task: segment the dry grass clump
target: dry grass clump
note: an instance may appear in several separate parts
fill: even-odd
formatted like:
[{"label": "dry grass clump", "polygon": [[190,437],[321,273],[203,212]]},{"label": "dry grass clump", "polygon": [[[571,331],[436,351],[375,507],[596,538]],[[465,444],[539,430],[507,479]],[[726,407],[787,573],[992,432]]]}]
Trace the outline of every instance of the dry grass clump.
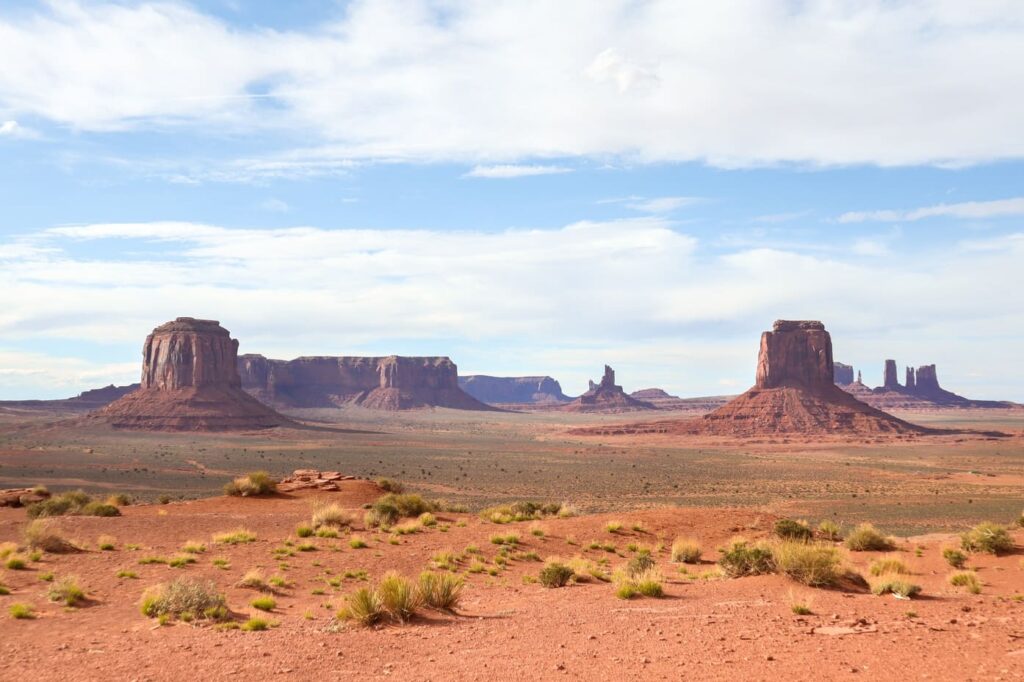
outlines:
[{"label": "dry grass clump", "polygon": [[146,590],[140,603],[141,610],[144,615],[155,618],[183,618],[187,619],[204,618],[211,620],[223,620],[227,618],[228,612],[224,596],[218,592],[214,582],[182,577],[168,583],[159,584]]},{"label": "dry grass clump", "polygon": [[648,549],[642,549],[633,557],[629,561],[626,566],[626,572],[630,577],[634,577],[650,570],[654,568],[656,562]]},{"label": "dry grass clump", "polygon": [[277,491],[277,482],[267,471],[254,471],[225,484],[223,488],[225,495],[247,497],[268,495]]},{"label": "dry grass clump", "polygon": [[548,588],[555,588],[562,587],[568,584],[575,574],[572,568],[558,561],[548,561],[541,570],[538,577],[540,584]]},{"label": "dry grass clump", "polygon": [[256,568],[247,571],[243,576],[236,584],[237,587],[253,589],[265,592],[272,592],[273,588],[268,583],[265,579],[261,570]]},{"label": "dry grass clump", "polygon": [[106,504],[119,507],[131,505],[134,501],[132,496],[126,493],[116,493],[108,495],[104,503]]},{"label": "dry grass clump", "polygon": [[613,577],[616,596],[622,599],[630,599],[637,596],[643,596],[659,598],[664,595],[662,583],[664,579],[660,572],[655,569],[652,562],[649,566],[640,571],[636,565],[629,565],[616,571]]},{"label": "dry grass clump", "polygon": [[890,593],[898,598],[905,599],[909,599],[915,596],[921,592],[921,587],[911,582],[898,574],[884,574],[871,582],[871,590],[874,595],[882,595]]},{"label": "dry grass clump", "polygon": [[10,605],[8,611],[10,616],[14,619],[35,619],[35,614],[31,605],[20,603],[15,603]]},{"label": "dry grass clump", "polygon": [[949,584],[956,587],[965,587],[970,593],[975,594],[981,593],[982,586],[981,582],[974,571],[959,571],[951,574],[948,578]]},{"label": "dry grass clump", "polygon": [[67,539],[60,535],[52,522],[46,519],[35,519],[28,524],[23,532],[23,538],[25,543],[29,548],[52,553],[64,553],[77,551],[77,547]]},{"label": "dry grass clump", "polygon": [[420,574],[419,578],[418,589],[422,603],[431,608],[450,612],[456,608],[461,598],[461,594],[464,587],[464,580],[460,577],[447,573],[436,573],[427,571]]},{"label": "dry grass clump", "polygon": [[622,530],[623,526],[621,521],[613,520],[615,521],[610,521],[605,524],[605,528],[606,532],[613,534],[618,533]]},{"label": "dry grass clump", "polygon": [[763,543],[752,545],[742,538],[734,538],[727,547],[720,550],[721,554],[718,564],[723,574],[731,578],[772,573],[775,568],[772,552],[770,547]]},{"label": "dry grass clump", "polygon": [[873,560],[868,570],[872,576],[880,576],[884,574],[898,574],[903,575],[911,573],[906,565],[899,558],[891,556],[887,556]]},{"label": "dry grass clump", "polygon": [[367,548],[368,546],[367,542],[362,538],[358,536],[352,536],[348,543],[351,549],[360,549]]},{"label": "dry grass clump", "polygon": [[372,626],[382,621],[387,617],[381,597],[374,587],[361,587],[346,597],[346,605],[338,614],[339,618],[352,621],[362,626]]},{"label": "dry grass clump", "polygon": [[577,511],[569,505],[554,503],[541,503],[529,501],[518,501],[513,503],[489,507],[481,511],[479,516],[484,519],[493,523],[502,524],[540,519],[546,517],[555,516],[566,517],[575,515]]},{"label": "dry grass clump", "polygon": [[791,589],[789,593],[790,610],[795,615],[813,615],[812,607],[813,596],[809,595],[797,595]]},{"label": "dry grass clump", "polygon": [[672,562],[694,564],[699,563],[702,553],[701,546],[697,540],[688,538],[677,538],[672,544],[670,553]]},{"label": "dry grass clump", "polygon": [[215,534],[212,537],[214,543],[221,544],[243,544],[253,542],[258,538],[255,533],[243,527],[239,527],[233,530]]},{"label": "dry grass clump", "polygon": [[609,582],[612,577],[595,562],[579,555],[578,554],[564,563],[574,572],[574,580],[577,582],[589,582],[591,579],[603,582]]},{"label": "dry grass clump", "polygon": [[1007,553],[1013,549],[1013,542],[1007,530],[1004,526],[991,522],[984,522],[975,526],[961,536],[961,544],[963,549],[970,552],[982,552],[997,555]]},{"label": "dry grass clump", "polygon": [[67,515],[102,516],[100,517],[119,516],[120,512],[117,507],[111,504],[95,501],[82,490],[63,493],[29,505],[26,509],[27,514],[30,519]]},{"label": "dry grass clump", "polygon": [[791,519],[780,519],[775,522],[773,530],[775,535],[782,539],[807,541],[813,537],[813,532],[805,522],[796,521]]},{"label": "dry grass clump", "polygon": [[250,603],[252,607],[262,611],[272,611],[276,606],[276,600],[270,596],[261,596],[253,599]]},{"label": "dry grass clump", "polygon": [[114,551],[116,548],[116,538],[109,535],[100,535],[97,541],[97,546],[100,551]]},{"label": "dry grass clump", "polygon": [[247,620],[239,626],[239,629],[246,632],[250,632],[263,631],[267,630],[271,627],[271,623],[265,619],[253,617]]},{"label": "dry grass clump", "polygon": [[841,526],[837,523],[830,520],[822,520],[817,527],[817,533],[821,539],[831,541],[838,541],[843,539]]},{"label": "dry grass clump", "polygon": [[386,492],[400,494],[404,492],[404,485],[397,481],[387,478],[380,478],[375,481],[379,487]]},{"label": "dry grass clump", "polygon": [[847,536],[845,541],[846,547],[852,551],[890,551],[894,549],[895,545],[891,539],[883,535],[870,523],[863,523],[859,525]]},{"label": "dry grass clump", "polygon": [[354,516],[336,503],[328,502],[321,499],[315,499],[312,503],[312,511],[311,524],[314,529],[318,529],[322,527],[329,527],[337,529],[351,527],[355,520]]},{"label": "dry grass clump", "polygon": [[817,587],[835,584],[841,576],[842,558],[835,547],[821,543],[813,543],[791,540],[777,542],[770,550],[773,565],[776,571],[808,586]]},{"label": "dry grass clump", "polygon": [[48,591],[48,597],[51,601],[58,602],[63,602],[66,606],[73,607],[78,606],[86,600],[86,596],[84,591],[78,583],[77,577],[67,576],[53,583],[52,583]]},{"label": "dry grass clump", "polygon": [[962,569],[965,565],[968,557],[958,549],[947,547],[942,549],[942,556],[952,568]]},{"label": "dry grass clump", "polygon": [[520,536],[515,533],[511,533],[503,535],[499,534],[492,535],[489,539],[492,544],[513,546],[518,544],[520,540]]},{"label": "dry grass clump", "polygon": [[416,585],[411,581],[394,571],[390,571],[384,575],[378,583],[376,588],[382,607],[386,614],[396,621],[404,623],[411,618],[422,604],[422,600]]},{"label": "dry grass clump", "polygon": [[417,494],[404,494],[390,493],[383,496],[373,503],[371,508],[393,510],[397,511],[399,517],[415,518],[426,512],[435,512],[440,510],[436,503],[427,500]]}]

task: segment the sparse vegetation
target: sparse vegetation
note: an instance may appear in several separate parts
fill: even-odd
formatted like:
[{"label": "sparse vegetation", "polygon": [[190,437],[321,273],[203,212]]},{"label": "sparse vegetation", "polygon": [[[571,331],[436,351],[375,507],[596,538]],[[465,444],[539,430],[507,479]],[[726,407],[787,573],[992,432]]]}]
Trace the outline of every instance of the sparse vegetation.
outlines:
[{"label": "sparse vegetation", "polygon": [[242,623],[239,629],[246,632],[264,631],[270,628],[270,622],[261,618],[255,617],[249,619]]},{"label": "sparse vegetation", "polygon": [[98,549],[102,551],[114,551],[116,548],[116,538],[109,535],[100,535],[97,541]]},{"label": "sparse vegetation", "polygon": [[826,544],[788,540],[778,542],[770,548],[772,563],[776,571],[808,586],[817,587],[835,584],[840,577],[842,560],[836,548]]},{"label": "sparse vegetation", "polygon": [[813,538],[813,531],[804,523],[790,519],[778,519],[774,525],[774,535],[785,540],[794,540],[807,541]]},{"label": "sparse vegetation", "polygon": [[254,589],[261,591],[270,592],[272,589],[265,579],[261,570],[256,568],[246,572],[236,585],[238,587]]},{"label": "sparse vegetation", "polygon": [[595,562],[578,555],[565,562],[567,566],[573,570],[575,582],[587,582],[592,579],[604,582],[609,582],[612,577]]},{"label": "sparse vegetation", "polygon": [[372,587],[361,587],[346,597],[346,606],[337,614],[340,618],[353,621],[364,626],[371,626],[380,622],[387,617],[381,598],[376,589]]},{"label": "sparse vegetation", "polygon": [[393,619],[399,622],[405,622],[411,618],[422,603],[418,589],[411,581],[395,572],[391,571],[385,574],[381,579],[376,588],[384,611]]},{"label": "sparse vegetation", "polygon": [[495,534],[490,537],[490,543],[498,545],[517,545],[520,540],[520,536],[514,532],[509,534]]},{"label": "sparse vegetation", "polygon": [[694,564],[699,563],[702,553],[701,545],[696,540],[687,538],[678,538],[672,543],[670,554],[672,562]]},{"label": "sparse vegetation", "polygon": [[26,546],[32,549],[53,553],[64,553],[76,551],[75,545],[60,534],[53,523],[49,519],[41,518],[32,521],[28,524],[23,532],[23,538]]},{"label": "sparse vegetation", "polygon": [[26,510],[29,519],[69,515],[98,516],[105,517],[121,515],[119,509],[112,504],[95,501],[82,490],[62,493],[29,505]]},{"label": "sparse vegetation", "polygon": [[722,572],[728,577],[735,578],[744,576],[765,574],[773,572],[775,567],[771,549],[767,546],[762,544],[750,545],[746,540],[739,538],[733,540],[726,548],[722,549],[718,564]]},{"label": "sparse vegetation", "polygon": [[904,575],[909,573],[907,566],[897,557],[888,556],[873,560],[869,568],[869,573],[873,576],[880,576],[887,573]]},{"label": "sparse vegetation", "polygon": [[211,581],[203,581],[186,577],[182,577],[170,582],[157,585],[146,590],[140,604],[141,610],[144,615],[155,618],[164,617],[172,619],[187,614],[194,618],[205,618],[211,620],[225,620],[228,614],[225,598],[217,590],[216,585]]},{"label": "sparse vegetation", "polygon": [[952,568],[962,569],[966,565],[967,555],[961,551],[954,548],[947,547],[942,550],[942,556]]},{"label": "sparse vegetation", "polygon": [[233,530],[215,534],[213,536],[214,543],[221,544],[241,544],[253,542],[258,538],[255,533],[243,527],[240,527]]},{"label": "sparse vegetation", "polygon": [[447,573],[436,573],[427,571],[420,574],[418,588],[421,599],[426,606],[440,610],[451,611],[458,605],[464,585],[464,580],[460,577]]},{"label": "sparse vegetation", "polygon": [[23,570],[27,568],[28,561],[24,556],[17,554],[9,555],[4,564],[7,569],[14,570]]},{"label": "sparse vegetation", "polygon": [[915,596],[921,592],[921,586],[912,583],[908,580],[897,574],[888,574],[879,577],[871,583],[872,594],[879,595],[890,593],[899,598],[909,599]]},{"label": "sparse vegetation", "polygon": [[623,524],[619,521],[610,521],[605,524],[605,531],[609,533],[618,533],[622,530]]},{"label": "sparse vegetation", "polygon": [[172,558],[168,561],[168,566],[172,568],[183,568],[190,564],[194,564],[197,560],[194,556],[185,554],[187,555],[179,555]]},{"label": "sparse vegetation", "polygon": [[963,587],[973,594],[980,594],[982,589],[982,584],[974,571],[959,571],[951,574],[948,578],[949,584],[956,587]]},{"label": "sparse vegetation", "polygon": [[15,603],[10,605],[8,611],[10,616],[14,619],[32,619],[36,617],[33,609],[30,605],[22,603]]},{"label": "sparse vegetation", "polygon": [[977,553],[981,552],[997,555],[1007,553],[1013,549],[1013,542],[1005,526],[990,522],[984,522],[975,526],[961,536],[961,545],[964,550]]},{"label": "sparse vegetation", "polygon": [[351,549],[362,549],[368,547],[368,546],[365,540],[358,536],[352,536],[348,543]]},{"label": "sparse vegetation", "polygon": [[862,523],[849,533],[845,540],[846,547],[852,551],[890,551],[895,548],[894,543],[887,537],[883,535],[870,523]]},{"label": "sparse vegetation", "polygon": [[305,538],[310,537],[314,535],[314,529],[311,525],[301,524],[296,527],[296,535],[301,538]]},{"label": "sparse vegetation", "polygon": [[276,600],[270,596],[261,596],[253,599],[249,604],[254,608],[264,611],[272,611],[276,606]]},{"label": "sparse vegetation", "polygon": [[133,571],[122,569],[117,572],[116,577],[120,579],[138,579],[138,574]]},{"label": "sparse vegetation", "polygon": [[84,590],[80,586],[76,578],[71,576],[67,576],[53,583],[52,583],[48,591],[48,597],[51,601],[64,603],[67,607],[74,607],[79,605],[85,601],[86,597]]},{"label": "sparse vegetation", "polygon": [[539,581],[544,587],[551,588],[556,588],[565,586],[574,577],[574,573],[573,569],[562,563],[555,561],[549,561],[541,570],[538,576]]},{"label": "sparse vegetation", "polygon": [[817,527],[817,533],[821,539],[831,541],[837,541],[842,540],[842,530],[839,524],[830,520],[822,520]]},{"label": "sparse vegetation", "polygon": [[645,573],[653,569],[656,563],[649,550],[641,550],[632,558],[628,562],[626,568],[626,573],[632,578]]},{"label": "sparse vegetation", "polygon": [[404,492],[404,485],[395,480],[387,478],[379,478],[376,482],[379,487],[385,492],[390,493],[400,494]]},{"label": "sparse vegetation", "polygon": [[269,495],[277,491],[277,482],[267,471],[253,471],[224,485],[224,494],[231,496],[240,496],[244,497]]},{"label": "sparse vegetation", "polygon": [[567,505],[552,503],[540,503],[529,501],[518,501],[513,503],[489,507],[480,512],[480,517],[493,523],[502,524],[532,520],[553,516],[567,517],[576,515],[575,509]]},{"label": "sparse vegetation", "polygon": [[311,524],[314,529],[319,529],[323,527],[329,527],[337,529],[350,527],[354,523],[354,519],[353,515],[337,504],[318,499],[313,501],[312,506],[312,513]]},{"label": "sparse vegetation", "polygon": [[196,554],[205,553],[207,550],[206,545],[201,542],[194,540],[189,540],[181,547],[181,551],[188,554]]}]

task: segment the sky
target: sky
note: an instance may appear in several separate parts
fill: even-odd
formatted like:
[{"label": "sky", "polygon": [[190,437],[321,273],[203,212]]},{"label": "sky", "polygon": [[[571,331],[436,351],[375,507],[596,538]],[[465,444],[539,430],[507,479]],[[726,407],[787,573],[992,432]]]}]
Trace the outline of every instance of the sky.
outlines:
[{"label": "sky", "polygon": [[137,382],[145,334],[178,315],[221,320],[246,351],[286,359],[303,355],[448,355],[463,374],[552,375],[573,395],[611,364],[626,391],[658,386],[682,396],[736,394],[753,384],[759,334],[777,319],[821,319],[832,333],[836,359],[860,368],[868,385],[879,385],[885,358],[913,366],[936,363],[943,386],[973,398],[1024,400],[1024,5],[1016,0],[720,0],[464,0],[104,2],[7,0],[0,10],[0,399],[59,398],[104,385]]}]

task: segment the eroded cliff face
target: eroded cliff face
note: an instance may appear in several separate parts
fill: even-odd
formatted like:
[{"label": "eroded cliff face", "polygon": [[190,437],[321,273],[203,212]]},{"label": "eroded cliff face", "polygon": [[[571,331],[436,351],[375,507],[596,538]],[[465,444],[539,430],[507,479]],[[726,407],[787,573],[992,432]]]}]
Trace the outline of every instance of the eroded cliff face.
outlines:
[{"label": "eroded cliff face", "polygon": [[117,428],[165,430],[241,430],[285,425],[291,422],[242,391],[237,366],[237,341],[216,321],[181,317],[154,329],[144,343],[141,385],[138,389],[111,403],[93,415]]},{"label": "eroded cliff face", "polygon": [[808,388],[816,388],[834,385],[834,366],[830,336],[820,321],[793,321],[779,320],[774,323],[772,331],[762,333],[755,385],[759,388],[774,388],[786,386],[800,386]]},{"label": "eroded cliff face", "polygon": [[378,409],[407,409],[432,406],[474,410],[489,409],[486,405],[467,394],[459,386],[457,366],[448,357],[414,357],[396,356],[374,357],[332,356],[301,357],[289,361],[269,359],[259,355],[242,355],[237,363],[242,389],[270,404],[291,407],[335,407],[347,404],[356,404]]},{"label": "eroded cliff face", "polygon": [[563,392],[558,381],[548,376],[500,377],[481,375],[470,375],[458,377],[460,387],[473,397],[488,404],[509,405],[546,405],[566,402],[570,400]]},{"label": "eroded cliff face", "polygon": [[841,385],[845,386],[854,383],[854,370],[853,366],[844,364],[839,362],[834,362],[834,381],[837,385]]}]

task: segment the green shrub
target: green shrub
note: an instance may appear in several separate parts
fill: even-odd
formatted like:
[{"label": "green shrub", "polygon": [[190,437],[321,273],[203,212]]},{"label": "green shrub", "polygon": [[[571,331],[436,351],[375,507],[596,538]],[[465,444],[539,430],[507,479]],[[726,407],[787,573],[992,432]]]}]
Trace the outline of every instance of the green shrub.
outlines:
[{"label": "green shrub", "polygon": [[538,577],[539,581],[544,587],[551,588],[557,588],[565,586],[574,577],[574,573],[572,569],[564,564],[559,562],[548,562],[541,570]]},{"label": "green shrub", "polygon": [[908,574],[909,570],[906,566],[899,558],[886,556],[882,558],[876,559],[870,564],[869,571],[872,576],[880,576],[884,574]]},{"label": "green shrub", "polygon": [[[92,502],[92,498],[82,490],[65,492],[31,504],[25,509],[29,519],[67,515],[88,515],[85,508]],[[115,506],[113,515],[119,514]]]},{"label": "green shrub", "polygon": [[772,562],[776,571],[806,585],[815,587],[835,584],[840,577],[841,557],[835,547],[825,544],[810,543],[797,540],[777,542],[771,549]]},{"label": "green shrub", "polygon": [[961,543],[964,550],[972,552],[983,552],[997,555],[1007,553],[1013,549],[1013,542],[1007,530],[1004,526],[990,522],[984,522],[975,526],[961,536]]},{"label": "green shrub", "polygon": [[251,607],[264,611],[272,611],[276,606],[276,600],[270,596],[261,596],[253,599],[250,603]]},{"label": "green shrub", "polygon": [[116,547],[116,539],[109,535],[100,535],[96,544],[101,551],[114,551]]},{"label": "green shrub", "polygon": [[224,596],[218,592],[215,583],[186,577],[182,577],[168,583],[159,584],[148,589],[144,592],[140,605],[143,614],[153,618],[162,617],[173,618],[180,617],[184,614],[190,614],[194,617],[202,617],[212,620],[223,620],[228,615]]},{"label": "green shrub", "polygon": [[12,570],[23,570],[27,568],[27,559],[21,555],[14,554],[8,557],[5,562],[5,568]]},{"label": "green shrub", "polygon": [[749,545],[744,539],[735,539],[727,548],[720,550],[722,554],[718,561],[718,565],[724,574],[733,578],[745,576],[766,574],[774,571],[774,562],[771,549],[763,545]]},{"label": "green shrub", "polygon": [[277,481],[271,477],[267,471],[253,471],[224,485],[224,494],[231,496],[241,496],[243,497],[268,495],[277,491]]},{"label": "green shrub", "polygon": [[942,550],[942,555],[949,565],[960,570],[965,566],[967,559],[967,555],[957,549],[947,547]]},{"label": "green shrub", "polygon": [[503,535],[498,534],[490,536],[490,543],[498,545],[506,545],[511,546],[518,545],[520,538],[518,534],[514,533]]},{"label": "green shrub", "polygon": [[813,533],[807,525],[790,519],[778,519],[774,525],[774,531],[775,535],[782,539],[807,541],[813,537]]},{"label": "green shrub", "polygon": [[270,628],[270,623],[264,619],[253,617],[241,624],[240,629],[247,632],[264,631]]},{"label": "green shrub", "polygon": [[30,605],[22,603],[15,603],[10,605],[8,611],[11,617],[15,619],[33,619],[35,616],[33,609]]},{"label": "green shrub", "polygon": [[[518,501],[513,503],[489,507],[480,512],[480,517],[493,523],[500,524],[538,519],[548,516],[562,515],[563,511],[571,511],[563,505],[555,503],[540,503],[529,501]],[[565,515],[575,515],[574,511]]]},{"label": "green shrub", "polygon": [[438,511],[438,506],[434,503],[426,500],[421,496],[417,494],[402,494],[390,493],[378,499],[372,506],[372,508],[393,508],[397,510],[400,516],[410,518],[419,516],[424,513]]},{"label": "green shrub", "polygon": [[79,513],[78,515],[104,517],[113,517],[121,515],[119,509],[114,505],[109,504],[102,502],[94,501],[86,504]]},{"label": "green shrub", "polygon": [[72,607],[77,606],[85,601],[86,597],[84,590],[79,585],[76,578],[68,576],[53,583],[48,591],[48,597],[51,601],[62,602],[67,606]]},{"label": "green shrub", "polygon": [[890,551],[895,548],[894,543],[888,538],[875,529],[873,525],[869,523],[864,523],[857,526],[847,537],[845,541],[846,547],[853,551]]},{"label": "green shrub", "polygon": [[872,593],[878,595],[883,595],[889,593],[901,598],[911,598],[921,592],[921,587],[908,581],[904,578],[898,575],[883,575],[871,584]]},{"label": "green shrub", "polygon": [[958,571],[949,576],[948,581],[952,586],[961,587],[965,587],[971,594],[980,594],[982,586],[975,572],[971,571]]},{"label": "green shrub", "polygon": [[627,581],[617,584],[615,592],[616,596],[621,599],[631,599],[638,595],[639,593],[635,585],[631,581]]},{"label": "green shrub", "polygon": [[400,494],[404,492],[404,486],[400,482],[387,478],[379,478],[376,482],[379,487],[386,492],[391,493]]},{"label": "green shrub", "polygon": [[360,549],[368,547],[368,546],[365,540],[358,536],[353,536],[349,541],[350,548],[355,549]]},{"label": "green shrub", "polygon": [[314,535],[314,529],[310,526],[305,524],[301,524],[296,527],[296,532],[297,536],[301,538],[305,538],[310,537]]},{"label": "green shrub", "polygon": [[377,586],[377,592],[384,610],[391,618],[399,622],[405,622],[413,616],[421,604],[421,597],[417,588],[411,581],[391,570],[383,576]]},{"label": "green shrub", "polygon": [[677,538],[672,545],[670,553],[672,562],[694,564],[699,563],[702,553],[700,545],[695,539]]},{"label": "green shrub", "polygon": [[654,568],[655,561],[649,550],[640,550],[628,563],[626,569],[627,573],[631,578],[647,572]]},{"label": "green shrub", "polygon": [[115,493],[108,496],[105,502],[110,505],[121,507],[124,506],[128,506],[132,504],[133,500],[132,496],[126,493]]},{"label": "green shrub", "polygon": [[447,573],[424,572],[420,574],[418,588],[421,600],[426,606],[440,610],[451,611],[458,605],[464,585],[464,580],[460,577]]},{"label": "green shrub", "polygon": [[397,508],[392,505],[379,504],[368,510],[364,515],[364,525],[368,528],[389,528],[395,525],[400,518],[400,514]]}]

